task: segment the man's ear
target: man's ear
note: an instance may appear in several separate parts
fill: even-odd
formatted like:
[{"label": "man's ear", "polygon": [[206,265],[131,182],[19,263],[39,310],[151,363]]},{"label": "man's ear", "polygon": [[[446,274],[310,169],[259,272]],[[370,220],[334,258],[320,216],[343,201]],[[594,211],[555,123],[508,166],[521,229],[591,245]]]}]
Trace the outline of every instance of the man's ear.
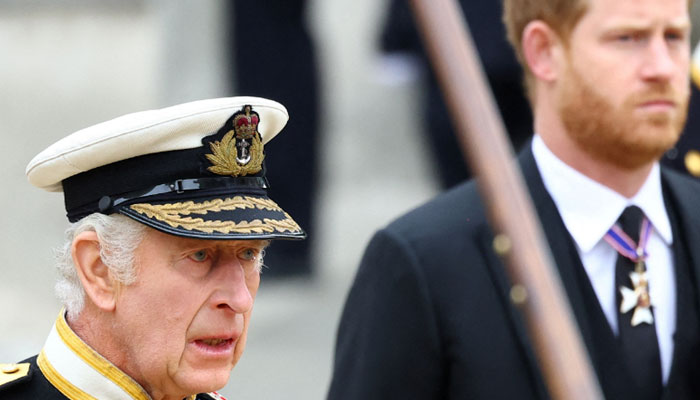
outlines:
[{"label": "man's ear", "polygon": [[558,54],[561,50],[561,42],[558,35],[544,22],[540,20],[533,20],[524,28],[522,39],[522,47],[525,60],[530,70],[536,79],[542,80],[548,82],[554,81],[558,75]]},{"label": "man's ear", "polygon": [[100,254],[100,243],[95,231],[85,231],[77,235],[73,240],[71,248],[72,256],[78,275],[87,296],[97,308],[107,311],[114,311],[116,304],[116,300],[118,288],[118,282],[114,281],[109,273],[109,269],[102,261]]}]

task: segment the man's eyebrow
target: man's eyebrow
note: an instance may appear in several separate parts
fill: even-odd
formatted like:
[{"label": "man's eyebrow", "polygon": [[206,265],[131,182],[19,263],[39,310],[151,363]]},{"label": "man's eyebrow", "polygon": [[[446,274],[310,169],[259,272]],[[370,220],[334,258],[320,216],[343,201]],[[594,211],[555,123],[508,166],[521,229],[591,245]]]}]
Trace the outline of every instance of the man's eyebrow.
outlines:
[{"label": "man's eyebrow", "polygon": [[[607,23],[602,26],[602,31],[619,31],[626,30],[641,31],[650,30],[659,25],[659,22],[655,20],[651,21],[647,21],[635,19],[617,19],[619,20],[614,20]],[[661,23],[664,28],[669,28],[681,30],[689,30],[691,25],[689,17],[685,16]]]}]

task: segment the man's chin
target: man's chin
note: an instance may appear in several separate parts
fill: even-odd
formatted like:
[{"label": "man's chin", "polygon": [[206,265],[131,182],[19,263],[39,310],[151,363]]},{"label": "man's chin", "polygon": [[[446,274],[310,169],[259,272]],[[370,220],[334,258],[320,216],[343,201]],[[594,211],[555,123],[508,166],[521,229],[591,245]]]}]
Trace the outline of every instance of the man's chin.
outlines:
[{"label": "man's chin", "polygon": [[[637,143],[633,143],[625,150],[625,154],[632,159],[638,159],[638,164],[646,164],[657,161],[669,150],[675,146],[679,139],[681,130],[669,122],[662,123],[650,121],[642,130],[644,132],[644,136],[640,138]],[[637,154],[636,158],[633,154]]]},{"label": "man's chin", "polygon": [[227,368],[213,368],[199,369],[180,374],[176,379],[176,383],[188,393],[188,395],[211,392],[219,390],[225,386],[229,380],[232,367]]},{"label": "man's chin", "polygon": [[649,165],[657,161],[670,149],[674,146],[679,139],[683,121],[666,118],[653,118],[635,119],[634,115],[628,114],[626,118],[619,117],[613,120],[605,121],[605,124],[590,125],[588,121],[578,120],[576,124],[570,125],[571,138],[593,159],[618,168],[632,171]]},{"label": "man's chin", "polygon": [[595,146],[589,149],[589,153],[594,159],[624,170],[634,171],[647,166],[659,160],[675,144],[676,140],[670,140],[668,141],[655,141],[651,142],[610,144],[606,146]]}]

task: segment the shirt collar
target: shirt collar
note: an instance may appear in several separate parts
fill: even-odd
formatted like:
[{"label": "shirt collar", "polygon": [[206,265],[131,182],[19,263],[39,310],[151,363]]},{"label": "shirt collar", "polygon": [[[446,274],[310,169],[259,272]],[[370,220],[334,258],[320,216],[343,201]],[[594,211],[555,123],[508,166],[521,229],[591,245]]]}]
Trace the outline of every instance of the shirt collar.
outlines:
[{"label": "shirt collar", "polygon": [[591,250],[603,237],[608,230],[617,220],[625,208],[630,205],[635,205],[641,208],[667,246],[672,243],[672,231],[663,198],[659,164],[655,163],[649,175],[638,193],[631,198],[627,198],[607,187],[593,180],[569,166],[557,157],[546,145],[540,136],[536,134],[532,142],[532,151],[545,186],[555,203],[565,225],[581,251],[585,253]]},{"label": "shirt collar", "polygon": [[65,319],[65,309],[61,311],[37,360],[37,363],[42,373],[52,385],[70,399],[97,399],[150,400],[151,398],[139,384],[99,354],[72,331]]}]

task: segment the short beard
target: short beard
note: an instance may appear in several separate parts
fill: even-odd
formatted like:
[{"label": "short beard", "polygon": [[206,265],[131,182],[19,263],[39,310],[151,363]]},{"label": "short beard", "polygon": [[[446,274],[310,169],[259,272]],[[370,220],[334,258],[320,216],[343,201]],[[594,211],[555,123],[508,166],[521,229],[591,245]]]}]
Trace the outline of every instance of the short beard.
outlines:
[{"label": "short beard", "polygon": [[[586,153],[593,159],[628,170],[634,170],[657,160],[677,142],[686,120],[689,95],[676,92],[668,83],[659,83],[643,92],[630,94],[621,106],[615,107],[577,72],[573,65],[569,64],[568,72],[564,78],[563,87],[559,101],[559,113],[569,137]],[[660,97],[673,99],[678,106],[677,112],[671,114],[665,113],[651,114],[642,118],[635,115],[635,106],[649,99]]]}]

